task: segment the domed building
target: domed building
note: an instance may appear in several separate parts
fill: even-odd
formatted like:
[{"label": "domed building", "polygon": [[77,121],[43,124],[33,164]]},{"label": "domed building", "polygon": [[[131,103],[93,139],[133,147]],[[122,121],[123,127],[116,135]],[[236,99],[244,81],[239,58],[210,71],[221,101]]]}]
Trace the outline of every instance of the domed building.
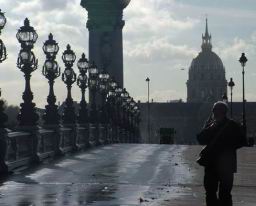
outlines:
[{"label": "domed building", "polygon": [[197,57],[193,59],[191,65],[189,69],[189,78],[187,82],[187,102],[213,102],[219,100],[221,100],[224,93],[227,93],[227,83],[225,75],[225,68],[219,56],[215,53],[212,50],[211,36],[208,31],[208,23],[206,18],[206,28],[205,33],[202,37],[202,47],[201,45],[202,50]]}]

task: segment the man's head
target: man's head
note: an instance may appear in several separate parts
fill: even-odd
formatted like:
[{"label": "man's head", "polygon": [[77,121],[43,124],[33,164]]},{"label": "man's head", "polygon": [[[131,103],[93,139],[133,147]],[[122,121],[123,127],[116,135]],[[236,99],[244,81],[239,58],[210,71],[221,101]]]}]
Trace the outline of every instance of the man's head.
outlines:
[{"label": "man's head", "polygon": [[228,105],[226,103],[222,101],[220,101],[216,102],[213,106],[213,107],[212,111],[214,115],[214,119],[218,122],[224,120],[226,117],[228,109]]}]

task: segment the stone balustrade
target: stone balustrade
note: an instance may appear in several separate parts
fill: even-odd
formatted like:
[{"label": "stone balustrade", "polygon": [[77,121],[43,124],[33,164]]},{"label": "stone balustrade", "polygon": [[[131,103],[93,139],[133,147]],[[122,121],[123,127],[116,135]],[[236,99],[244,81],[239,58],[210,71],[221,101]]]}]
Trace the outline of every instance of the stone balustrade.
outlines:
[{"label": "stone balustrade", "polygon": [[5,174],[21,167],[28,167],[32,165],[39,164],[46,159],[59,157],[71,152],[81,151],[94,146],[115,143],[136,143],[136,141],[132,141],[132,139],[128,138],[131,134],[122,134],[122,137],[118,137],[118,133],[114,138],[113,133],[114,128],[110,127],[110,125],[105,125],[97,126],[93,124],[72,124],[68,125],[55,125],[43,127],[19,127],[14,132],[7,129],[1,129],[0,136],[0,174]]}]

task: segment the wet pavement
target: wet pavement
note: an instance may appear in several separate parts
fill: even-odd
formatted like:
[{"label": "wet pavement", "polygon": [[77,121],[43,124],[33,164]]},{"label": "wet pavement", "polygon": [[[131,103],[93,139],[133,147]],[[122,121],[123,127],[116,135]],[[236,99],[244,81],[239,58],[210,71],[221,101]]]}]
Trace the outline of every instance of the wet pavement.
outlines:
[{"label": "wet pavement", "polygon": [[[196,164],[195,160],[201,147],[195,146],[161,145],[129,144],[116,144],[97,148],[78,154],[74,154],[61,159],[46,163],[32,169],[28,169],[17,172],[1,183],[0,188],[0,206],[32,206],[55,205],[62,206],[67,205],[74,206],[78,205],[99,206],[133,206],[137,205],[146,206],[204,206],[204,190],[202,186],[203,169]],[[239,151],[239,166],[234,188],[233,193],[234,205],[238,206],[256,206],[256,148],[246,148]]]}]

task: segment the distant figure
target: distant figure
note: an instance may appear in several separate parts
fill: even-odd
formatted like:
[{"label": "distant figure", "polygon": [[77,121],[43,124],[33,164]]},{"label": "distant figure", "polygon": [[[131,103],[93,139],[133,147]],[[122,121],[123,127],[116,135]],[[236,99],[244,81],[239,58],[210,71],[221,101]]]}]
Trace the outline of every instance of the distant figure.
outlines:
[{"label": "distant figure", "polygon": [[[236,150],[246,145],[246,139],[243,132],[241,125],[233,120],[227,118],[228,105],[224,101],[219,101],[214,104],[210,118],[207,121],[202,131],[197,135],[198,142],[202,145],[206,145],[199,155],[201,155],[198,161],[199,164],[205,167],[204,185],[206,192],[206,202],[207,206],[232,206],[232,198],[231,191],[233,186],[234,174],[237,170],[237,157]],[[218,191],[218,197],[216,196]]]}]

